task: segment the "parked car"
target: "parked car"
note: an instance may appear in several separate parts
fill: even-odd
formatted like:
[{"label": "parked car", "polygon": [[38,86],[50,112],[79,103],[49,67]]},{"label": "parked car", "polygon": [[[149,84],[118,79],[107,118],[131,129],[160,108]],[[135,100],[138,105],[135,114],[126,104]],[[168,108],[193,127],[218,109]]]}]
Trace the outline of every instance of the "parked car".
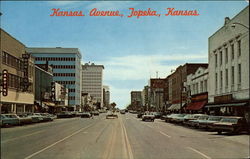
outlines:
[{"label": "parked car", "polygon": [[99,116],[99,112],[98,111],[94,111],[93,110],[92,115],[97,116]]},{"label": "parked car", "polygon": [[153,113],[155,117],[155,119],[160,119],[162,115],[162,113],[160,112],[153,112]]},{"label": "parked car", "polygon": [[108,112],[107,116],[106,114],[106,119],[109,119],[118,118],[118,115],[113,112]]},{"label": "parked car", "polygon": [[207,129],[212,125],[214,124],[212,123],[216,123],[220,121],[223,117],[221,116],[208,116],[210,117],[206,120],[200,121],[199,124],[199,128],[200,128],[203,129],[201,128]]},{"label": "parked car", "polygon": [[197,128],[199,127],[199,123],[201,122],[208,121],[206,120],[210,117],[207,115],[201,115],[203,116],[199,116],[196,120],[189,120],[189,126],[191,126]]},{"label": "parked car", "polygon": [[205,114],[193,114],[193,116],[192,116],[187,120],[185,121],[184,119],[184,124],[188,126],[192,126],[193,125],[193,121],[197,120],[200,116],[205,116],[203,115],[208,116]]},{"label": "parked car", "polygon": [[212,126],[213,130],[217,131],[218,134],[221,134],[223,132],[229,132],[234,134],[236,133],[240,133],[242,131],[246,131],[250,132],[250,129],[248,124],[245,118],[241,117],[233,116],[226,116],[228,117],[223,117],[220,122],[215,123],[214,122]]},{"label": "parked car", "polygon": [[27,113],[20,113],[22,114],[17,114],[18,118],[20,122],[20,125],[31,124],[32,122],[32,118],[30,116],[29,117]]},{"label": "parked car", "polygon": [[174,116],[170,119],[170,122],[176,123],[180,123],[185,119],[183,118],[187,115],[185,114],[178,114]]},{"label": "parked car", "polygon": [[54,116],[48,113],[40,113],[43,118],[43,120],[44,122],[49,121],[53,121],[54,120]]},{"label": "parked car", "polygon": [[29,113],[28,116],[31,117],[32,121],[32,123],[36,123],[41,122],[43,121],[43,117],[38,113]]},{"label": "parked car", "polygon": [[177,114],[169,114],[171,115],[167,115],[165,118],[165,121],[168,122],[170,122],[173,117],[179,115]]},{"label": "parked car", "polygon": [[74,116],[69,112],[65,111],[57,114],[57,118],[70,118]]},{"label": "parked car", "polygon": [[81,118],[90,118],[92,116],[91,113],[87,112],[83,112],[81,115]]},{"label": "parked car", "polygon": [[142,121],[150,121],[154,122],[155,117],[153,113],[151,113],[147,112],[146,114],[145,112],[143,116],[142,114]]},{"label": "parked car", "polygon": [[1,120],[0,123],[1,127],[12,126],[16,125],[20,125],[20,120],[19,120],[17,115],[15,114],[1,114],[0,119]]}]

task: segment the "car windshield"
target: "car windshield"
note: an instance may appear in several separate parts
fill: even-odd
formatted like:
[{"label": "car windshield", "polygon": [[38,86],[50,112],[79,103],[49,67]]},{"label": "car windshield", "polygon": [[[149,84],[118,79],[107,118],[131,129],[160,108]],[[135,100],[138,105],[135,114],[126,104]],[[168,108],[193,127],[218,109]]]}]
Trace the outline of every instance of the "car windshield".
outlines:
[{"label": "car windshield", "polygon": [[208,118],[208,116],[201,116],[197,119],[200,120],[207,120]]}]

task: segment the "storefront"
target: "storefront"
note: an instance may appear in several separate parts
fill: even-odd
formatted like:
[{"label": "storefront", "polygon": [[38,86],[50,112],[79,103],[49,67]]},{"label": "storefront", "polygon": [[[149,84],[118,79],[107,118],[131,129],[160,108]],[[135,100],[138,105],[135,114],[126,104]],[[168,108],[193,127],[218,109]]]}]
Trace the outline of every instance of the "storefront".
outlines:
[{"label": "storefront", "polygon": [[193,113],[206,113],[205,108],[204,110],[204,106],[207,104],[208,98],[208,93],[206,92],[204,93],[199,94],[195,95],[192,95],[191,98],[191,102],[187,105],[186,109],[185,107],[186,112]]}]

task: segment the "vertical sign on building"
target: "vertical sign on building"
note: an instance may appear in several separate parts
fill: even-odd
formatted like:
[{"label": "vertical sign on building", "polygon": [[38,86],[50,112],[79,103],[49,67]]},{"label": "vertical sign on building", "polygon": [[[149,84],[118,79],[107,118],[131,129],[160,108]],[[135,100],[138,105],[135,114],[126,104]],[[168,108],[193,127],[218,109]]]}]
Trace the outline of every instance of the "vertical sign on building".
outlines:
[{"label": "vertical sign on building", "polygon": [[23,69],[24,75],[22,85],[23,85],[23,89],[24,93],[26,91],[28,91],[29,85],[30,85],[28,76],[29,62],[30,54],[22,54],[23,62]]},{"label": "vertical sign on building", "polygon": [[55,101],[56,96],[55,95],[56,92],[55,91],[56,87],[55,89],[55,82],[53,82],[55,81],[51,82],[51,100],[54,101]]},{"label": "vertical sign on building", "polygon": [[2,72],[2,77],[3,75],[2,80],[2,94],[3,96],[7,96],[8,94],[8,72],[5,68]]}]

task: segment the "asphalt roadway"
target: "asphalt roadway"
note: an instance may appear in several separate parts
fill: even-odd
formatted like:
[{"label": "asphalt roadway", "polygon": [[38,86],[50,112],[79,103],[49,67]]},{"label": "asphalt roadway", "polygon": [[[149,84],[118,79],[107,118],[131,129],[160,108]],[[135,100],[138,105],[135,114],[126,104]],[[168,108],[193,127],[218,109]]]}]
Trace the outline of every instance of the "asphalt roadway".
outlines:
[{"label": "asphalt roadway", "polygon": [[101,114],[93,119],[89,118],[80,118],[58,119],[52,122],[6,128],[1,128],[1,158],[4,159],[89,159],[172,159],[202,159],[219,158],[228,159],[249,158],[249,135],[245,134],[235,135],[230,135],[226,134],[218,135],[214,132],[210,132],[193,129],[164,122],[158,119],[153,122],[144,122],[137,118],[135,114],[127,114],[123,115],[119,114],[118,119],[106,119],[105,114]]}]

